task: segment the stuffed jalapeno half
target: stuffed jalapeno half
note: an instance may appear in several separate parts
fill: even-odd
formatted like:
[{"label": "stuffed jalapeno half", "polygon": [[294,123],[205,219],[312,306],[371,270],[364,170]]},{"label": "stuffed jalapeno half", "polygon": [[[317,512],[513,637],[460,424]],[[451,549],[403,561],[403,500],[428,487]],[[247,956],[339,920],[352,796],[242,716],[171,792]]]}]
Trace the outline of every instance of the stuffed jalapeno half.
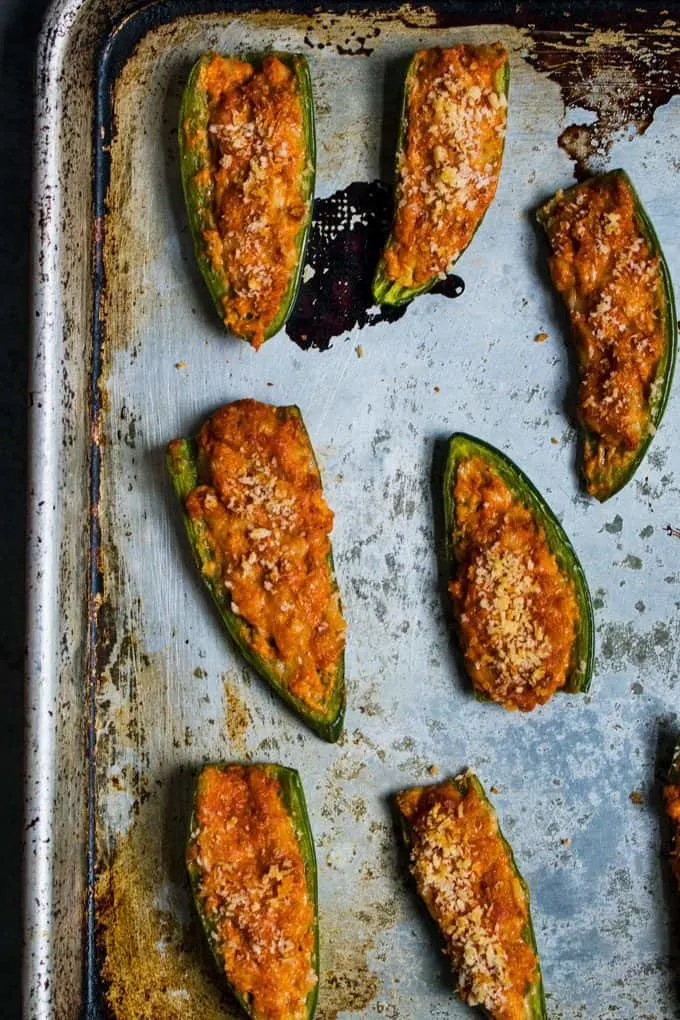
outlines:
[{"label": "stuffed jalapeno half", "polygon": [[530,912],[530,893],[517,868],[511,848],[502,835],[495,812],[478,778],[469,770],[436,785],[406,790],[395,797],[400,824],[410,858],[410,868],[419,894],[440,931],[448,958],[457,977],[457,992],[469,1006],[479,1006],[492,1020],[544,1020],[546,1014],[541,972]]},{"label": "stuffed jalapeno half", "polygon": [[680,743],[675,749],[666,784],[663,791],[663,795],[666,812],[671,821],[673,829],[673,844],[671,854],[672,869],[680,887]]},{"label": "stuffed jalapeno half", "polygon": [[555,691],[584,692],[589,688],[594,658],[594,631],[592,606],[585,576],[578,559],[560,523],[524,473],[500,451],[476,438],[460,433],[450,438],[444,478],[444,505],[447,551],[454,619],[465,666],[478,697],[500,703],[507,709],[529,711],[548,700]]},{"label": "stuffed jalapeno half", "polygon": [[399,305],[430,289],[447,274],[469,244],[495,194],[501,167],[506,127],[509,68],[507,53],[500,44],[476,46],[462,45],[447,49],[436,48],[417,51],[411,60],[405,80],[395,171],[395,207],[392,227],[375,274],[372,291],[376,303]]},{"label": "stuffed jalapeno half", "polygon": [[311,81],[306,60],[300,55],[272,53],[249,60],[209,53],[201,57],[191,71],[181,105],[179,131],[181,177],[197,261],[218,312],[228,331],[257,347],[281,329],[292,310],[299,289],[312,213],[315,172],[315,133]]},{"label": "stuffed jalapeno half", "polygon": [[345,629],[330,543],[333,515],[323,496],[319,472],[310,441],[297,407],[275,407],[252,400],[241,400],[219,409],[201,428],[196,439],[176,439],[169,444],[166,464],[184,512],[184,520],[194,557],[228,632],[246,659],[322,738],[335,741],[342,731],[345,703],[344,657]]},{"label": "stuffed jalapeno half", "polygon": [[297,771],[278,765],[247,765],[219,763],[206,765],[200,773],[196,787],[186,854],[186,862],[197,912],[219,968],[242,1008],[254,1020],[311,1020],[315,1012],[318,989],[318,934],[317,873],[315,851],[302,786]]},{"label": "stuffed jalapeno half", "polygon": [[538,219],[546,233],[549,249],[549,266],[554,284],[567,306],[579,378],[578,416],[583,432],[583,471],[587,492],[603,502],[629,482],[641,462],[661,420],[669,397],[675,361],[676,317],[671,279],[656,234],[625,171],[617,170],[588,180],[557,194],[538,211]]}]

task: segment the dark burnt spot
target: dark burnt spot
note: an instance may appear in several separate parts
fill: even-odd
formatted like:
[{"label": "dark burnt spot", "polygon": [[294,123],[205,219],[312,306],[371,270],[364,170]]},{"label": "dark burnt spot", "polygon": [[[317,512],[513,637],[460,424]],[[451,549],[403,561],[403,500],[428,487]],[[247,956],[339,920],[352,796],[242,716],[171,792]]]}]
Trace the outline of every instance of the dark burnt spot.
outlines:
[{"label": "dark burnt spot", "polygon": [[362,19],[341,40],[335,41],[338,34],[337,27],[341,21],[337,16],[326,19],[321,18],[315,23],[307,26],[303,41],[305,45],[312,49],[325,50],[333,47],[338,54],[343,55],[355,56],[359,55],[368,56],[373,52],[375,47],[368,44],[378,38],[381,33],[381,29],[371,21]]},{"label": "dark burnt spot", "polygon": [[577,123],[566,128],[559,137],[559,144],[575,162],[575,175],[579,180],[604,167],[614,141],[629,132],[644,133],[652,122],[656,110],[667,103],[679,91],[680,71],[680,51],[676,45],[678,25],[662,18],[661,23],[635,28],[630,25],[617,31],[597,31],[605,25],[580,24],[558,35],[554,30],[533,29],[533,44],[528,53],[530,63],[560,85],[565,106],[589,110],[596,115],[592,123]]},{"label": "dark burnt spot", "polygon": [[[313,222],[307,255],[307,280],[302,283],[295,309],[286,326],[289,337],[301,348],[327,350],[333,338],[348,333],[356,326],[362,327],[383,322],[396,322],[405,314],[407,306],[396,308],[374,306],[371,290],[373,275],[388,231],[392,213],[392,202],[389,188],[382,181],[356,182],[326,198],[315,200]],[[432,292],[455,298],[464,292],[464,283],[459,276],[449,276],[435,287]]]}]

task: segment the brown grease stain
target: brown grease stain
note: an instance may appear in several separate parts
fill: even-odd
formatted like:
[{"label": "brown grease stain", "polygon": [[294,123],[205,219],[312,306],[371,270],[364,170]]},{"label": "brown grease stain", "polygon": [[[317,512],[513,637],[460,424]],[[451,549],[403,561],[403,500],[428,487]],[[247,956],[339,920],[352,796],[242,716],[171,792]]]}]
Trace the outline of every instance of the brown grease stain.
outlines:
[{"label": "brown grease stain", "polygon": [[96,794],[98,803],[112,791],[126,793],[131,799],[131,810],[136,814],[141,804],[148,798],[150,789],[148,774],[149,756],[143,717],[139,711],[139,691],[144,689],[146,677],[156,672],[158,667],[145,652],[138,638],[142,617],[142,607],[139,599],[127,598],[128,582],[117,547],[112,536],[117,532],[113,510],[102,505],[100,509],[102,540],[98,553],[98,566],[103,578],[103,591],[94,601],[94,607],[97,636],[94,652],[97,683],[96,690]]},{"label": "brown grease stain", "polygon": [[366,1008],[377,995],[378,981],[376,973],[370,969],[367,954],[376,947],[376,934],[395,925],[398,915],[394,903],[381,903],[375,902],[354,911],[344,911],[335,904],[328,914],[322,913],[320,920],[321,953],[322,967],[317,1020],[335,1020],[341,1012],[358,1012]]},{"label": "brown grease stain", "polygon": [[676,43],[680,24],[667,18],[643,29],[606,29],[584,24],[559,32],[542,28],[532,30],[528,61],[537,69],[559,84],[565,105],[590,111],[596,115],[594,122],[569,125],[559,136],[559,144],[575,163],[575,176],[580,179],[605,168],[612,145],[629,130],[642,135],[652,122],[656,111],[680,91],[680,49]]},{"label": "brown grease stain", "polygon": [[[189,910],[189,893],[180,887],[190,921],[182,924],[174,912],[158,907],[158,890],[168,881],[159,832],[162,820],[153,811],[155,824],[147,817],[119,840],[109,867],[101,873],[96,883],[97,923],[97,943],[106,1005],[116,1020],[184,1020],[192,1016],[206,1020],[237,1020],[242,1015],[233,1008],[220,988],[217,970],[208,954],[198,919]],[[177,853],[184,853],[180,842]]]},{"label": "brown grease stain", "polygon": [[247,734],[252,721],[252,716],[248,705],[238,694],[234,684],[234,677],[224,673],[223,680],[223,702],[225,717],[225,730],[229,745],[230,755],[241,758],[249,757],[247,750]]}]

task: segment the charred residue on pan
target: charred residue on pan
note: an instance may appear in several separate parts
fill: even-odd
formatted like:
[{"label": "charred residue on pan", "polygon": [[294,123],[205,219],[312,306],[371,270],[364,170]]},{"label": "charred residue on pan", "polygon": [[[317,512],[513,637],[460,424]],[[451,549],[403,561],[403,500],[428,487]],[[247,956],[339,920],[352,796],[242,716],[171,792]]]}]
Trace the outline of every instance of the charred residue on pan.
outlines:
[{"label": "charred residue on pan", "polygon": [[[376,41],[381,34],[381,30],[377,25],[363,20],[353,27],[350,22],[343,40],[332,42],[338,24],[342,21],[339,17],[331,17],[316,23],[310,22],[306,29],[303,41],[305,46],[313,50],[324,50],[332,46],[338,54],[355,56],[359,55],[368,56],[374,51]],[[347,19],[341,19],[345,25]]]},{"label": "charred residue on pan", "polygon": [[[304,44],[311,50],[331,49],[341,55],[370,56],[383,30],[381,26],[388,27],[392,36],[397,31],[433,28],[441,23],[441,13],[430,4],[418,3],[395,5],[378,3],[371,6],[358,6],[348,11],[340,11],[336,14],[318,11],[314,19],[306,19],[304,31]],[[466,20],[464,15],[459,21]]]},{"label": "charred residue on pan", "polygon": [[[532,28],[527,58],[534,67],[559,84],[566,107],[587,110],[596,116],[591,123],[577,123],[569,126],[559,135],[559,144],[575,163],[575,176],[580,179],[605,168],[612,145],[632,132],[642,135],[652,123],[656,110],[670,101],[680,90],[680,51],[677,40],[680,24],[671,18],[647,13],[647,24],[638,28],[618,24],[604,25],[606,13],[601,11],[599,25],[578,23],[556,32],[553,27]],[[658,23],[649,25],[656,16]]]},{"label": "charred residue on pan", "polygon": [[[328,349],[333,338],[350,332],[353,328],[385,322],[396,322],[406,313],[407,307],[375,306],[371,291],[372,281],[392,216],[392,202],[390,188],[380,180],[369,182],[355,182],[326,198],[316,200],[303,280],[295,308],[286,326],[289,337],[302,348]],[[464,290],[463,280],[458,276],[452,275],[441,281],[431,291],[451,298],[460,296]]]}]

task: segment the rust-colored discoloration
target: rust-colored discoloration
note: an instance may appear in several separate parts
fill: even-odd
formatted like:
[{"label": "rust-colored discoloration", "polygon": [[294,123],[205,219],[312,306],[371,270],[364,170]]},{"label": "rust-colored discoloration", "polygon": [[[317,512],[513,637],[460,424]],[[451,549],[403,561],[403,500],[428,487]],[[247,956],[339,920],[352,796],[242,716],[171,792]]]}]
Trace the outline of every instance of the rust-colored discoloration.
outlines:
[{"label": "rust-colored discoloration", "polygon": [[[170,875],[164,860],[162,819],[154,812],[140,820],[130,832],[119,840],[112,861],[101,873],[96,883],[97,938],[105,1000],[111,1014],[118,1020],[182,1020],[190,1016],[199,1016],[204,1020],[236,1020],[241,1015],[230,1003],[220,987],[218,976],[207,950],[197,917],[191,912],[182,874],[177,871],[178,861]],[[180,881],[169,893],[170,898],[186,899],[186,923],[179,923],[175,912],[160,907],[161,889],[173,879]],[[175,856],[183,856],[183,845],[180,839]]]},{"label": "rust-colored discoloration", "polygon": [[250,709],[238,692],[233,677],[229,674],[224,674],[223,681],[223,703],[225,719],[225,731],[229,744],[229,758],[247,758],[247,734],[252,721]]},{"label": "rust-colored discoloration", "polygon": [[568,126],[559,136],[559,144],[575,162],[575,174],[578,180],[606,167],[608,156],[614,142],[631,130],[641,134],[649,127],[658,108],[666,104],[680,89],[680,51],[677,40],[680,24],[667,16],[645,30],[604,28],[581,24],[560,32],[543,28],[532,31],[528,59],[531,64],[559,84],[566,107],[591,111],[596,117],[591,123],[578,123]]}]

